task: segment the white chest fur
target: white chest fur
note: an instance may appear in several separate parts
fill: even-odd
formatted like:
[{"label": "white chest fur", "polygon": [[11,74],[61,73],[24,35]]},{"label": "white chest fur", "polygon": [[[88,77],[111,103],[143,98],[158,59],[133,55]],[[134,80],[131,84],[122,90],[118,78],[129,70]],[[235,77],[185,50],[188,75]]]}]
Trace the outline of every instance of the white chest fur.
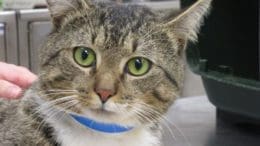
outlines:
[{"label": "white chest fur", "polygon": [[140,128],[137,128],[125,133],[119,134],[107,134],[94,131],[93,131],[82,126],[73,120],[72,121],[71,117],[62,115],[58,115],[52,118],[47,120],[55,130],[56,137],[58,142],[62,144],[62,146],[160,146],[158,138],[153,135],[148,129],[144,127]]}]

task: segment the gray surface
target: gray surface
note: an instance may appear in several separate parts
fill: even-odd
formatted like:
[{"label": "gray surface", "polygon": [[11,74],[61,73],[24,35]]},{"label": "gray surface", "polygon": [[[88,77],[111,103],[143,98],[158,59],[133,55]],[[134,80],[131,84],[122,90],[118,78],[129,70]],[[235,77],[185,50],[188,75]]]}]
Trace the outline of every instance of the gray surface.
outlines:
[{"label": "gray surface", "polygon": [[[19,41],[19,45],[20,55],[19,53],[20,59],[20,64],[31,69],[31,63],[33,63],[35,62],[32,62],[30,56],[31,56],[30,52],[32,51],[34,52],[38,50],[30,50],[32,49],[30,45],[30,44],[34,44],[33,40],[30,40],[30,35],[34,33],[30,32],[30,29],[32,29],[36,31],[34,28],[32,28],[31,24],[33,24],[36,22],[45,22],[50,20],[49,13],[47,9],[38,9],[36,10],[23,10],[16,12],[18,13],[17,17],[18,15],[17,21],[18,21]],[[43,39],[39,37],[41,36],[32,35],[38,39]],[[46,30],[43,32],[47,32],[50,30]],[[37,54],[35,57],[38,56]]]},{"label": "gray surface", "polygon": [[192,72],[191,71],[188,67],[188,65],[186,65],[185,71],[184,88],[183,87],[182,95],[180,96],[184,97],[197,96],[206,95],[204,87],[202,83],[202,80],[200,76],[195,74]]},{"label": "gray surface", "polygon": [[[202,97],[185,98],[177,101],[174,106],[172,106],[167,115],[168,122],[164,122],[170,127],[170,131],[168,128],[164,128],[164,142],[165,146],[260,146],[260,127],[256,127],[247,125],[231,125],[224,122],[216,119],[215,107],[211,104],[209,102],[205,96],[200,96]],[[170,134],[172,132],[175,138]]]},{"label": "gray surface", "polygon": [[39,49],[42,44],[46,38],[46,36],[50,33],[52,25],[49,21],[38,21],[40,22],[36,22],[30,23],[29,28],[29,38],[30,46],[29,44],[30,52],[30,66],[32,71],[36,73],[40,72],[39,71]]},{"label": "gray surface", "polygon": [[5,27],[4,23],[0,23],[0,61],[5,61],[6,59],[6,54],[5,39]]},{"label": "gray surface", "polygon": [[17,64],[19,63],[18,57],[18,53],[17,36],[16,17],[16,15],[14,11],[1,11],[0,14],[0,23],[3,24],[4,24],[3,30],[1,30],[0,39],[1,37],[0,53],[5,53],[3,54],[1,56],[1,61],[5,60],[7,62]]}]

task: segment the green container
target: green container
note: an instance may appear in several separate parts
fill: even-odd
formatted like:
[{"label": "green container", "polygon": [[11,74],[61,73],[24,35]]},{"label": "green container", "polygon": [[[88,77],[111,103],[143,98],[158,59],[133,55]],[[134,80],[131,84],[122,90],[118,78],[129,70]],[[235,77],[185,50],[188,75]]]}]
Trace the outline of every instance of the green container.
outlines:
[{"label": "green container", "polygon": [[3,1],[4,0],[0,0],[0,9],[2,9]]},{"label": "green container", "polygon": [[[249,119],[255,121],[260,122],[260,62],[259,35],[259,0],[213,0],[212,9],[210,14],[206,19],[205,23],[201,30],[197,45],[189,44],[186,51],[188,63],[193,72],[201,75],[209,100],[217,107],[218,111],[221,111],[221,115],[236,115],[237,118],[231,118],[234,119]],[[194,0],[182,0],[182,8],[186,7],[196,1]]]}]

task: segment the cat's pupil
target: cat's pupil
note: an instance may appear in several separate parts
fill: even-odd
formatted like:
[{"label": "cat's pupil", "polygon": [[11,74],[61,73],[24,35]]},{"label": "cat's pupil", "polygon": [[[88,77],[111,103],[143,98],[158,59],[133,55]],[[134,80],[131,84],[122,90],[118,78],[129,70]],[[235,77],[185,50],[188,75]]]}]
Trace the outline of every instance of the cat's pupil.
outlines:
[{"label": "cat's pupil", "polygon": [[86,50],[83,50],[81,54],[81,56],[82,60],[86,60],[88,58],[89,54],[90,53]]},{"label": "cat's pupil", "polygon": [[138,71],[139,70],[142,68],[143,64],[141,59],[136,59],[135,62],[135,67]]}]

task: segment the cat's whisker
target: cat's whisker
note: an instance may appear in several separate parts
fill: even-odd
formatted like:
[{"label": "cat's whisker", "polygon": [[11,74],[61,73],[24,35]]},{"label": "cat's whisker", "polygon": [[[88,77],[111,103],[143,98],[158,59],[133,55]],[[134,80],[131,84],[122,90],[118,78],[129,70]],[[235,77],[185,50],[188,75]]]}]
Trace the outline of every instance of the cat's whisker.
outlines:
[{"label": "cat's whisker", "polygon": [[140,101],[138,104],[140,104],[142,108],[142,110],[143,110],[148,113],[150,114],[148,115],[152,114],[150,115],[154,115],[154,117],[159,118],[166,118],[163,120],[167,120],[169,123],[169,120],[162,114],[164,113],[161,113],[155,110],[154,107],[151,106],[147,104]]},{"label": "cat's whisker", "polygon": [[57,114],[62,113],[62,114],[63,115],[56,119],[59,120],[63,118],[63,117],[66,113],[65,111],[72,107],[76,106],[79,102],[75,100],[70,100],[72,101],[69,101],[65,103],[63,103],[65,107],[64,107],[60,110],[56,110],[52,108],[51,107],[51,111],[47,111],[47,114],[44,115],[46,116],[40,125],[42,127],[44,126],[45,122],[51,119],[57,115]]},{"label": "cat's whisker", "polygon": [[188,145],[188,146],[192,145],[191,144],[185,135],[177,125],[172,122],[174,121],[170,121],[166,116],[162,115],[162,117],[161,117],[163,121],[164,121],[174,127],[184,139]]},{"label": "cat's whisker", "polygon": [[40,92],[38,93],[58,93],[65,92],[63,93],[69,92],[74,93],[78,93],[78,91],[76,90],[67,90],[63,89],[65,90],[61,89],[56,89],[58,90],[53,89],[51,90],[38,91]]},{"label": "cat's whisker", "polygon": [[47,110],[53,108],[55,106],[59,106],[60,107],[65,104],[66,106],[66,104],[70,104],[70,102],[76,101],[78,100],[73,99],[69,99],[67,100],[66,100],[60,103],[58,102],[59,103],[50,104],[48,107],[48,109],[39,109],[43,111],[43,110]]},{"label": "cat's whisker", "polygon": [[73,97],[75,96],[65,96],[67,97],[60,98],[50,101],[46,102],[42,104],[38,107],[37,106],[36,111],[39,111],[47,109],[55,105],[57,105],[61,104],[65,102],[67,102],[74,99]]},{"label": "cat's whisker", "polygon": [[133,109],[133,111],[139,118],[144,119],[148,122],[154,123],[152,122],[154,121],[150,121],[152,120],[146,116],[144,115],[146,114],[141,113],[143,112],[138,109],[133,108],[132,111]]},{"label": "cat's whisker", "polygon": [[[120,108],[118,104],[115,104],[115,105],[118,110],[116,111],[120,113],[125,116],[121,117],[124,119],[121,119],[123,122],[125,120],[124,117],[129,117],[129,116],[134,114],[135,112],[127,110],[127,108]],[[126,107],[129,106],[129,107],[132,105],[127,104]],[[120,119],[117,120],[121,121],[120,120]],[[138,120],[135,121],[138,122]]]},{"label": "cat's whisker", "polygon": [[53,88],[55,89],[50,89],[45,91],[76,91],[78,90],[72,89],[62,89],[56,88],[58,89]]},{"label": "cat's whisker", "polygon": [[[68,106],[62,108],[63,111],[69,110],[71,107],[74,107],[79,104],[79,101],[75,100],[72,101],[68,103],[67,102]],[[68,113],[64,112],[63,112],[62,116],[59,118],[57,119],[59,120],[63,118],[65,114],[66,115]]]},{"label": "cat's whisker", "polygon": [[165,123],[162,121],[159,123],[161,124],[169,131],[172,138],[176,141],[177,140],[176,136],[175,136],[173,131],[168,124],[169,123]]},{"label": "cat's whisker", "polygon": [[69,100],[71,101],[68,101],[64,103],[60,104],[60,106],[63,106],[61,105],[66,106],[61,109],[63,110],[58,110],[52,107],[51,107],[46,110],[40,112],[43,112],[44,116],[44,117],[39,125],[37,129],[39,129],[36,131],[40,131],[41,127],[44,127],[45,123],[46,125],[46,121],[47,121],[54,117],[58,114],[65,111],[67,109],[76,105],[77,103],[78,105],[78,101],[74,100]]},{"label": "cat's whisker", "polygon": [[62,103],[64,104],[68,104],[66,105],[68,106],[64,105],[65,107],[62,108],[62,110],[58,110],[58,111],[53,109],[52,107],[51,110],[53,111],[49,111],[47,115],[49,116],[45,117],[39,125],[38,130],[35,131],[41,131],[40,128],[43,127],[44,127],[44,126],[48,120],[54,117],[58,114],[62,113],[62,115],[58,118],[57,119],[58,121],[62,119],[62,118],[68,113],[64,112],[72,107],[77,106],[75,105],[79,104],[79,101],[75,100],[72,100],[66,103]]},{"label": "cat's whisker", "polygon": [[52,108],[55,104],[56,106],[67,102],[74,99],[73,96],[68,96],[66,97],[65,97],[51,101],[41,104],[39,107],[35,108],[35,110],[32,114],[31,113],[32,117],[36,117],[34,116],[43,113],[41,112],[45,110],[46,113],[48,110],[52,110],[51,106]]},{"label": "cat's whisker", "polygon": [[57,90],[51,89],[53,90],[39,91],[40,96],[42,97],[46,97],[50,95],[57,95],[62,94],[60,95],[65,94],[78,94],[78,91],[76,90],[60,90],[62,89]]},{"label": "cat's whisker", "polygon": [[[74,99],[70,96],[66,97],[65,97],[55,100],[46,102],[40,105],[39,107],[35,108],[35,114],[38,114],[44,111],[52,110],[52,107],[56,105],[56,106],[62,104],[63,104],[69,101],[73,100]],[[34,114],[33,112],[32,116]]]},{"label": "cat's whisker", "polygon": [[[149,124],[150,122],[152,126],[154,124],[158,122],[156,122],[157,120],[153,118],[155,117],[148,116],[144,113],[146,112],[140,111],[142,109],[138,109],[134,111],[136,112],[136,114],[142,118],[146,119]],[[171,136],[175,141],[176,139],[176,138],[173,132],[168,125],[164,125],[166,126],[168,131],[170,132]],[[133,108],[135,108],[134,106]],[[164,124],[163,122],[162,124]]]},{"label": "cat's whisker", "polygon": [[41,97],[47,97],[51,95],[58,95],[69,94],[73,94],[75,92],[60,92],[58,93],[59,92],[55,93],[42,94]]},{"label": "cat's whisker", "polygon": [[[174,132],[173,131],[167,123],[164,123],[164,120],[160,120],[160,124],[162,124],[166,129],[167,130],[168,130],[170,134],[174,141],[175,140],[176,141],[177,140],[175,134],[174,136]],[[161,119],[161,117],[156,117],[158,118],[152,117],[149,118],[156,120],[155,121],[159,120],[157,118]]]},{"label": "cat's whisker", "polygon": [[68,100],[74,99],[76,95],[70,95],[72,96],[67,96],[55,99],[50,101],[46,101],[46,102],[40,105],[38,105],[40,106],[35,109],[41,110],[43,108],[47,108],[56,104],[61,103],[59,102],[64,102]]},{"label": "cat's whisker", "polygon": [[[38,126],[36,130],[36,132],[40,132],[42,127],[44,127],[47,122],[47,119],[43,118],[41,118],[41,121]],[[53,109],[48,109],[48,112],[51,113],[51,111],[53,115],[55,112]]]},{"label": "cat's whisker", "polygon": [[140,108],[138,108],[132,105],[130,105],[130,106],[135,113],[139,116],[142,118],[140,119],[144,119],[148,122],[151,123],[155,123],[154,119],[152,117],[148,117],[145,113],[145,111]]},{"label": "cat's whisker", "polygon": [[180,134],[184,139],[188,145],[189,146],[191,146],[191,144],[188,139],[178,126],[176,125],[171,121],[164,115],[163,114],[158,112],[159,111],[154,110],[152,106],[142,102],[141,102],[138,104],[142,104],[144,108],[147,108],[146,110],[148,111],[146,112],[152,112],[152,114],[157,114],[159,118],[163,121],[167,122],[168,123],[174,127],[175,127],[175,128]]}]

